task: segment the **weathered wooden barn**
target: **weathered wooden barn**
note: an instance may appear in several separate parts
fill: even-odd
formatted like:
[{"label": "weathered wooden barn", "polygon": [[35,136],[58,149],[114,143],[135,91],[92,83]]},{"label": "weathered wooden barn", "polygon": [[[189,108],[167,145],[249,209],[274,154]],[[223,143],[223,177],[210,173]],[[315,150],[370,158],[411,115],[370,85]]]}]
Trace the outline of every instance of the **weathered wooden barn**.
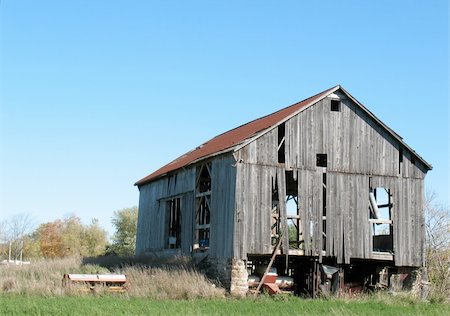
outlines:
[{"label": "weathered wooden barn", "polygon": [[235,293],[248,290],[247,276],[254,273],[261,265],[266,267],[273,256],[278,275],[291,275],[295,283],[297,292],[313,295],[327,287],[329,291],[340,287],[355,288],[390,283],[384,276],[399,273],[404,269],[421,267],[424,262],[424,225],[423,202],[425,175],[432,167],[411,148],[392,130],[339,85],[288,107],[221,134],[171,162],[136,183],[140,191],[136,254],[150,253],[193,256],[207,261],[219,278]]}]

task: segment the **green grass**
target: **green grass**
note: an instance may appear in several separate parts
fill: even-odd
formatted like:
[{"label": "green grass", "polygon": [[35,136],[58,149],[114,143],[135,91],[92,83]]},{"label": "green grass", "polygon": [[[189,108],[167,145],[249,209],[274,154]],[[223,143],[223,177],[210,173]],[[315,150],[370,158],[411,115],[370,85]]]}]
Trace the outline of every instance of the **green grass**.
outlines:
[{"label": "green grass", "polygon": [[0,315],[206,315],[314,315],[444,315],[450,315],[450,306],[443,304],[434,304],[398,299],[388,299],[384,302],[378,299],[340,300],[336,299],[330,300],[307,300],[294,297],[243,299],[239,300],[225,299],[165,300],[150,300],[143,298],[124,298],[109,296],[53,297],[10,295],[2,295],[0,299]]}]

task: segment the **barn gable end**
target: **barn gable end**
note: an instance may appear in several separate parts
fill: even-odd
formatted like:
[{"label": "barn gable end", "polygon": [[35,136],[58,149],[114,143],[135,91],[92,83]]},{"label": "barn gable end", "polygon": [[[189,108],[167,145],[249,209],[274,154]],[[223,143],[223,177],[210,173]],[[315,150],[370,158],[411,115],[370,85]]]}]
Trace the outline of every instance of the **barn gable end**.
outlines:
[{"label": "barn gable end", "polygon": [[[330,96],[304,109],[248,143],[233,154],[239,162],[236,209],[246,215],[246,224],[237,224],[235,234],[247,242],[235,246],[236,257],[244,257],[249,253],[271,253],[270,239],[273,222],[269,216],[272,205],[273,182],[278,181],[278,187],[285,184],[279,181],[285,171],[293,173],[297,181],[298,215],[303,219],[301,231],[305,234],[311,234],[311,229],[326,233],[326,239],[317,233],[311,240],[304,239],[303,251],[311,255],[323,252],[325,256],[336,256],[339,262],[350,262],[350,258],[377,259],[377,252],[373,252],[372,228],[369,219],[369,195],[371,188],[385,188],[390,190],[392,202],[393,249],[395,262],[400,266],[421,266],[423,261],[423,180],[428,169],[428,165],[415,158],[415,154],[357,103],[342,90],[337,90]],[[318,155],[326,155],[326,167],[317,166]],[[326,201],[326,217],[333,220],[323,220],[324,196]],[[339,110],[335,111],[332,107],[333,101],[339,101]],[[323,188],[326,175],[326,191]]]}]

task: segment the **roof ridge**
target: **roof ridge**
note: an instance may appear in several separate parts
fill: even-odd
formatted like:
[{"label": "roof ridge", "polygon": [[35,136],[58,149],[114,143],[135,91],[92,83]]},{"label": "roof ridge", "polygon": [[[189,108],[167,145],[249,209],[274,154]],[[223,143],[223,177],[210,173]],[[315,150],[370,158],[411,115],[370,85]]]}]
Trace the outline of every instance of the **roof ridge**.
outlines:
[{"label": "roof ridge", "polygon": [[326,92],[334,89],[338,87],[340,88],[340,85],[337,85],[325,90],[305,99],[285,107],[269,114],[260,117],[243,124],[235,128],[229,130],[218,135],[207,141],[207,142],[215,138],[232,131],[254,122],[265,118],[280,112],[288,109],[292,107],[297,106],[301,103],[302,103],[318,96]]},{"label": "roof ridge", "polygon": [[308,105],[313,100],[317,102],[321,97],[325,97],[328,92],[340,88],[340,84],[332,87],[300,101],[269,114],[258,118],[222,133],[212,138],[170,162],[149,175],[138,181],[134,184],[139,186],[149,182],[167,173],[184,167],[200,159],[204,159],[212,155],[220,153],[233,148],[247,140],[253,136],[271,127],[277,125],[285,119],[302,108],[303,106]]}]

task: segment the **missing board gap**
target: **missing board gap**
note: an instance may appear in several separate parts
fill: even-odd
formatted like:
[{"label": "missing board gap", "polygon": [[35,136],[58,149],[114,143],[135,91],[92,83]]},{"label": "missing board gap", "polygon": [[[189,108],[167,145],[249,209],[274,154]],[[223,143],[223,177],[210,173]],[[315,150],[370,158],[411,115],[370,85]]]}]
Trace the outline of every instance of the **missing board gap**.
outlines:
[{"label": "missing board gap", "polygon": [[316,157],[316,166],[319,167],[327,167],[327,154],[317,154]]},{"label": "missing board gap", "polygon": [[285,163],[285,123],[283,123],[278,126],[278,163]]},{"label": "missing board gap", "polygon": [[336,112],[340,112],[341,110],[341,101],[339,100],[331,100],[331,111]]}]

